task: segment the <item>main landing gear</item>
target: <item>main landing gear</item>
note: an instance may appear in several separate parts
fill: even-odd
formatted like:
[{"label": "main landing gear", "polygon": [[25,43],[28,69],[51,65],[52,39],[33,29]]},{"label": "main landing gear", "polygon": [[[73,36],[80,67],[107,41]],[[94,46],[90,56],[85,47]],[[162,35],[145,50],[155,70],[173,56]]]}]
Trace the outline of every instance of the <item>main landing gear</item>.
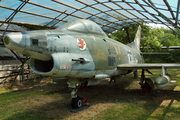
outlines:
[{"label": "main landing gear", "polygon": [[[141,85],[141,95],[147,95],[147,94],[150,90],[154,88],[154,84],[152,80],[149,78],[145,78],[144,69],[142,69],[141,80],[139,84]],[[151,74],[153,74],[148,70],[146,69],[147,72]]]},{"label": "main landing gear", "polygon": [[110,84],[114,81],[115,84],[117,80],[121,78],[121,76],[112,76],[110,79],[109,85]]}]

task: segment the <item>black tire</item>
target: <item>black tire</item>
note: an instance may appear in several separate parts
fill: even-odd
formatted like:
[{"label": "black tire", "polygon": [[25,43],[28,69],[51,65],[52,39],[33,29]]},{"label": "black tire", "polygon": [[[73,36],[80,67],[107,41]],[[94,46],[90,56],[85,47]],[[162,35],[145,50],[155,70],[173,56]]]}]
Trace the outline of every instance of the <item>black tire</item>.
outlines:
[{"label": "black tire", "polygon": [[71,107],[74,108],[80,108],[82,105],[82,101],[81,97],[77,96],[77,98],[72,98]]},{"label": "black tire", "polygon": [[145,78],[145,86],[144,84],[145,88],[148,88],[149,90],[154,89],[154,85],[153,81],[149,78]]}]

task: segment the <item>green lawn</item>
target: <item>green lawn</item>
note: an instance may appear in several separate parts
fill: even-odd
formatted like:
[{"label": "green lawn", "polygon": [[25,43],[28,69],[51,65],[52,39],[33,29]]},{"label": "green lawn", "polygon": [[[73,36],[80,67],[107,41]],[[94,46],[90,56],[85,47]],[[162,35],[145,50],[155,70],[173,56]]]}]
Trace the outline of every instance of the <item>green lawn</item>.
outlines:
[{"label": "green lawn", "polygon": [[[78,94],[84,96],[88,97],[90,104],[89,108],[80,111],[75,113],[68,111],[67,106],[71,101],[70,96],[71,91],[66,87],[66,81],[61,81],[60,84],[53,84],[52,78],[44,78],[40,80],[28,81],[27,82],[10,85],[11,84],[0,85],[0,119],[3,120],[50,120],[59,120],[57,119],[74,120],[84,119],[93,120],[132,120],[180,120],[180,92],[176,88],[180,88],[180,75],[179,73],[180,69],[170,69],[166,72],[171,75],[172,78],[178,81],[175,83],[171,83],[166,87],[162,89],[157,88],[149,93],[147,96],[140,96],[140,86],[138,85],[141,71],[138,71],[139,75],[139,79],[134,79],[132,74],[127,75],[122,77],[116,84],[112,83],[109,85],[108,79],[102,80],[101,84],[92,87],[87,91],[79,91]],[[150,70],[154,74],[153,76],[146,73],[146,77],[154,79],[160,74],[161,70]],[[177,91],[174,91],[175,88]]]}]

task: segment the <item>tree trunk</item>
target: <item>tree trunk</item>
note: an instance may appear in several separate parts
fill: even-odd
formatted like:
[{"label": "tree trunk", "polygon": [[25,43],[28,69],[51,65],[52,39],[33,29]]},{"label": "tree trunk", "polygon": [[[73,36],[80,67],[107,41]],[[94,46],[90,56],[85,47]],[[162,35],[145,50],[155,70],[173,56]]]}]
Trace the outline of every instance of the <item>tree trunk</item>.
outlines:
[{"label": "tree trunk", "polygon": [[138,71],[136,70],[132,73],[134,73],[134,78],[138,78]]},{"label": "tree trunk", "polygon": [[131,42],[129,36],[129,34],[128,27],[123,28],[125,29],[127,35],[127,39],[130,44]]}]

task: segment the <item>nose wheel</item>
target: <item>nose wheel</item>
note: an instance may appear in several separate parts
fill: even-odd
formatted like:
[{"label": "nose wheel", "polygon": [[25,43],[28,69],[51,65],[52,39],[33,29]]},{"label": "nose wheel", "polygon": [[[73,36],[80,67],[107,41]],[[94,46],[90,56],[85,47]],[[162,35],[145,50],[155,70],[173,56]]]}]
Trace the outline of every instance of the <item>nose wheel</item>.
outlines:
[{"label": "nose wheel", "polygon": [[77,98],[72,98],[71,105],[72,108],[78,108],[82,107],[82,100],[80,96],[77,96]]},{"label": "nose wheel", "polygon": [[89,105],[87,98],[88,97],[80,96],[82,97],[78,96],[77,97],[77,93],[78,89],[73,89],[72,93],[71,94],[72,99],[71,103],[71,107],[75,109],[79,108],[85,105]]}]

